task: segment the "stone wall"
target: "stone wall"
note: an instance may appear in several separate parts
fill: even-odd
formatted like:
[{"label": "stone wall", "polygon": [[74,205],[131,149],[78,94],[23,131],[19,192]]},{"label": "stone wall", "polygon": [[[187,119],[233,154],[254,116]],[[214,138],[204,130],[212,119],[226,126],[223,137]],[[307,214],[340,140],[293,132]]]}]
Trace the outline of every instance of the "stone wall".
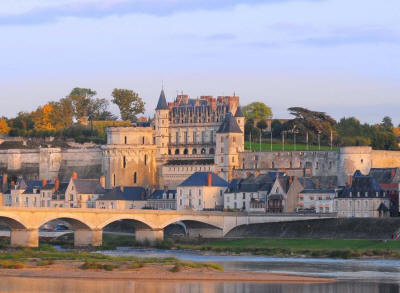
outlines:
[{"label": "stone wall", "polygon": [[80,178],[98,178],[101,173],[102,152],[98,146],[93,148],[66,149],[56,148],[21,149],[0,150],[0,172],[7,172],[9,177],[22,175],[29,180],[35,180],[44,178],[51,179],[59,177],[61,181],[68,181],[74,171],[77,172]]},{"label": "stone wall", "polygon": [[371,155],[372,164],[372,168],[393,167],[400,167],[400,151],[388,151],[376,150],[372,150]]}]

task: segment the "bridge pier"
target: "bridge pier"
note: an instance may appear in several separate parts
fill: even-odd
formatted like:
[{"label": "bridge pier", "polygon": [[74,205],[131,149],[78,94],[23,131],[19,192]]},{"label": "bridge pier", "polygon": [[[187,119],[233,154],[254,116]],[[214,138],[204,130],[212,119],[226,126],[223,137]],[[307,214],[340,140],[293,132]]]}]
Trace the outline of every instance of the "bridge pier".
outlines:
[{"label": "bridge pier", "polygon": [[16,246],[27,247],[38,247],[39,245],[39,230],[37,229],[12,229],[10,233],[11,239],[11,246],[18,247]]},{"label": "bridge pier", "polygon": [[147,229],[142,229],[140,230],[136,230],[135,233],[135,237],[136,241],[142,242],[146,240],[152,242],[154,242],[158,240],[163,240],[164,236],[164,232],[163,229],[153,229],[155,230]]},{"label": "bridge pier", "polygon": [[74,246],[78,247],[85,246],[101,246],[102,244],[102,235],[103,231],[98,229],[94,230],[80,229],[78,229],[74,231]]}]

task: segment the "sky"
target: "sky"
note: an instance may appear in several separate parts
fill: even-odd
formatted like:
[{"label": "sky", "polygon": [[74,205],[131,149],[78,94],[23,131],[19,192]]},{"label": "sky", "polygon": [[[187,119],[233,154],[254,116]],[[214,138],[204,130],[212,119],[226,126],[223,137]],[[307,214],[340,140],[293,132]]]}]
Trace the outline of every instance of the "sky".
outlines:
[{"label": "sky", "polygon": [[[203,95],[239,95],[242,106],[254,101],[261,101],[272,107],[275,118],[289,118],[287,108],[297,106],[325,112],[337,119],[354,116],[363,122],[378,123],[388,114],[397,126],[400,122],[400,0],[143,0],[0,0],[0,116],[12,117],[21,111],[33,111],[38,105],[65,97],[75,86],[95,89],[100,97],[110,99],[113,88],[127,88],[138,92],[146,103],[146,115],[152,115],[163,83],[169,101],[182,91],[194,98]],[[118,113],[117,107],[112,106],[112,111]]]}]

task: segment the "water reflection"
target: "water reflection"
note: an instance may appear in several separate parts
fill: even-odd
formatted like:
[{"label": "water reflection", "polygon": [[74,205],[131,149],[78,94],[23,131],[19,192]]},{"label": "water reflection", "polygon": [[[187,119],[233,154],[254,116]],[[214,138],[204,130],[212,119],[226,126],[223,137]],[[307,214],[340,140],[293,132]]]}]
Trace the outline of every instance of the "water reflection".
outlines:
[{"label": "water reflection", "polygon": [[183,282],[161,281],[146,281],[98,280],[54,279],[12,278],[2,278],[0,285],[0,292],[5,292],[20,293],[24,292],[41,293],[66,292],[71,293],[80,292],[91,293],[128,292],[137,293],[141,292],[150,293],[248,293],[316,293],[325,292],[334,293],[338,292],[343,293],[399,293],[399,285],[395,284],[371,283],[343,282],[324,284],[272,284],[250,283],[218,282]]}]

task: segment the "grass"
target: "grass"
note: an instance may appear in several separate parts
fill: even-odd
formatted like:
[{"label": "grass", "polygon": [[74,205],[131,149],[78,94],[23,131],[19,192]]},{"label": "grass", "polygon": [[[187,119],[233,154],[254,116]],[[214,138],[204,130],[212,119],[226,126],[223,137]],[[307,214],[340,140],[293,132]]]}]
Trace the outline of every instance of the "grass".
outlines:
[{"label": "grass", "polygon": [[337,258],[362,257],[373,257],[377,256],[391,258],[400,258],[400,241],[363,240],[327,239],[276,239],[254,238],[252,239],[216,240],[212,240],[201,244],[197,243],[182,243],[176,244],[176,248],[185,249],[189,249],[206,250],[218,252],[241,253],[251,253],[257,255],[292,256],[325,257]]},{"label": "grass", "polygon": [[[307,145],[305,144],[296,144],[296,151],[318,151],[319,149],[318,145],[309,145],[307,150]],[[260,146],[259,142],[252,142],[251,147],[250,149],[250,143],[249,141],[245,141],[245,149],[248,150],[258,151],[260,150]],[[272,151],[283,151],[283,145],[282,143],[278,143],[273,141],[272,147]],[[261,151],[271,151],[271,144],[268,142],[265,142],[261,143]],[[295,151],[295,147],[294,144],[290,143],[285,143],[284,147],[284,151]],[[331,150],[331,146],[325,146],[321,145],[320,150],[323,151]],[[333,146],[332,148],[333,150],[337,150],[340,148]]]},{"label": "grass", "polygon": [[217,270],[223,270],[218,265],[210,263],[203,263],[183,261],[171,257],[165,258],[143,258],[131,256],[127,257],[113,256],[107,256],[99,253],[95,253],[88,251],[77,250],[59,251],[47,244],[43,244],[38,248],[8,248],[0,254],[0,267],[17,269],[26,267],[29,263],[29,266],[50,266],[57,261],[76,262],[81,262],[80,269],[85,270],[91,269],[111,271],[117,268],[132,269],[137,269],[149,264],[169,265],[182,267],[197,268],[211,268]]}]

